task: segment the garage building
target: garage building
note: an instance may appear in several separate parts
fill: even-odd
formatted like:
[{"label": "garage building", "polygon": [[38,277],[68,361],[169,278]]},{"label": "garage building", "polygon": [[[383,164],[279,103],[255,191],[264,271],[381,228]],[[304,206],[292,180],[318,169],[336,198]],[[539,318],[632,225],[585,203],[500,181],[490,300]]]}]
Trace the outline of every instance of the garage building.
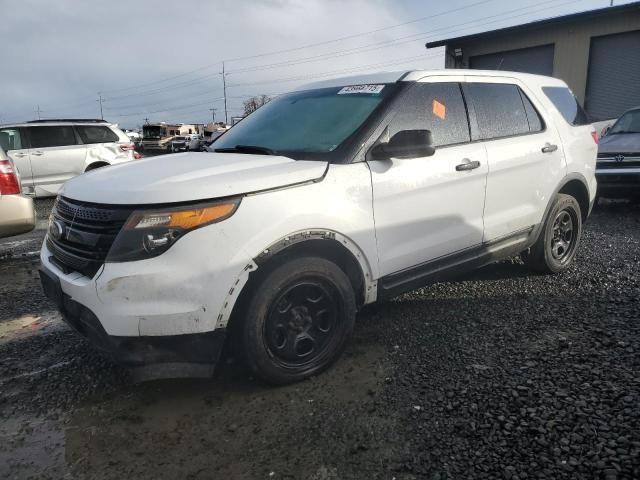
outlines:
[{"label": "garage building", "polygon": [[426,48],[446,47],[445,64],[446,68],[463,68],[516,71],[548,75],[564,79],[594,121],[615,118],[627,109],[640,104],[640,1],[623,5],[615,6],[547,19],[507,28],[427,43]]}]

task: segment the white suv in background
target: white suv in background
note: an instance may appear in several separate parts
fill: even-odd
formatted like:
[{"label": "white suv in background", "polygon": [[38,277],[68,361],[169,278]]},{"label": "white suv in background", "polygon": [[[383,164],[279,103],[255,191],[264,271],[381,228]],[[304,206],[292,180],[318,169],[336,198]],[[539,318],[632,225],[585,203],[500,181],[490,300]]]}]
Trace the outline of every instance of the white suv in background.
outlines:
[{"label": "white suv in background", "polygon": [[63,183],[71,178],[90,170],[105,166],[134,160],[134,145],[128,136],[117,127],[103,120],[40,120],[25,123],[0,126],[0,146],[12,159],[20,174],[23,193],[40,197],[55,196]]},{"label": "white suv in background", "polygon": [[449,275],[521,253],[527,266],[549,274],[564,270],[573,262],[582,230],[595,198],[596,136],[566,84],[558,79],[510,72],[449,70],[388,73],[321,82],[275,98],[218,138],[207,154],[185,153],[179,162],[168,156],[96,171],[66,183],[58,197],[41,255],[43,288],[59,307],[68,323],[120,362],[141,368],[148,376],[209,374],[229,332],[235,340],[231,347],[243,356],[249,368],[265,380],[279,384],[301,380],[324,369],[339,355],[352,331],[357,310],[366,304],[391,297]]}]

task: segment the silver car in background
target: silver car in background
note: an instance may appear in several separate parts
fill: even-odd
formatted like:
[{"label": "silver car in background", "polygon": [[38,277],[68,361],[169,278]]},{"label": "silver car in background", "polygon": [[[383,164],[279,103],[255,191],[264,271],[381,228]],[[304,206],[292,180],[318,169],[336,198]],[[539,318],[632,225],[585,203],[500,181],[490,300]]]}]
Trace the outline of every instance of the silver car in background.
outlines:
[{"label": "silver car in background", "polygon": [[18,172],[11,160],[0,147],[0,238],[25,233],[32,230],[35,225],[35,215],[33,201],[32,199],[22,194]]},{"label": "silver car in background", "polygon": [[23,193],[37,197],[48,197],[57,195],[59,189],[66,181],[87,171],[106,166],[133,160],[135,146],[127,135],[114,125],[102,120],[40,120],[25,123],[0,126],[0,145],[13,161],[19,172],[21,180]]},{"label": "silver car in background", "polygon": [[598,195],[602,197],[640,199],[640,105],[627,111],[606,131],[606,135],[600,139],[596,169],[596,176],[598,183]]}]

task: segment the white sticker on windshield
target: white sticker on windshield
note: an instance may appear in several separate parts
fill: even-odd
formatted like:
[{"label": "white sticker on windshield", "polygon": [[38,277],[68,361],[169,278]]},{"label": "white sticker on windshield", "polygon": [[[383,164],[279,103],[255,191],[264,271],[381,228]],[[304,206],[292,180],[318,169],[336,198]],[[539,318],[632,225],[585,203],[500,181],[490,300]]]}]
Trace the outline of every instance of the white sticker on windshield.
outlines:
[{"label": "white sticker on windshield", "polygon": [[336,92],[340,95],[343,94],[377,94],[381,92],[385,85],[355,85],[351,86],[343,87],[340,91]]}]

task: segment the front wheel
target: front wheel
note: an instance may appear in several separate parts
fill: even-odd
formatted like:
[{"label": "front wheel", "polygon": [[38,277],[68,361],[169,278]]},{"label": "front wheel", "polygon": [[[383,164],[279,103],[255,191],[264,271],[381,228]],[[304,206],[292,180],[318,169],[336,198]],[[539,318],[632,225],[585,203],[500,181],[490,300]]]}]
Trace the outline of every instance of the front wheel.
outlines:
[{"label": "front wheel", "polygon": [[567,269],[574,259],[581,235],[582,221],[580,206],[574,197],[564,194],[558,194],[544,224],[536,243],[527,251],[522,253],[521,257],[526,265],[532,269],[544,273],[556,273]]},{"label": "front wheel", "polygon": [[306,257],[291,260],[266,273],[258,282],[242,315],[241,345],[247,366],[259,377],[272,384],[287,384],[302,380],[324,370],[337,358],[344,348],[355,324],[356,306],[355,295],[349,279],[337,265],[325,259],[314,257]]}]

